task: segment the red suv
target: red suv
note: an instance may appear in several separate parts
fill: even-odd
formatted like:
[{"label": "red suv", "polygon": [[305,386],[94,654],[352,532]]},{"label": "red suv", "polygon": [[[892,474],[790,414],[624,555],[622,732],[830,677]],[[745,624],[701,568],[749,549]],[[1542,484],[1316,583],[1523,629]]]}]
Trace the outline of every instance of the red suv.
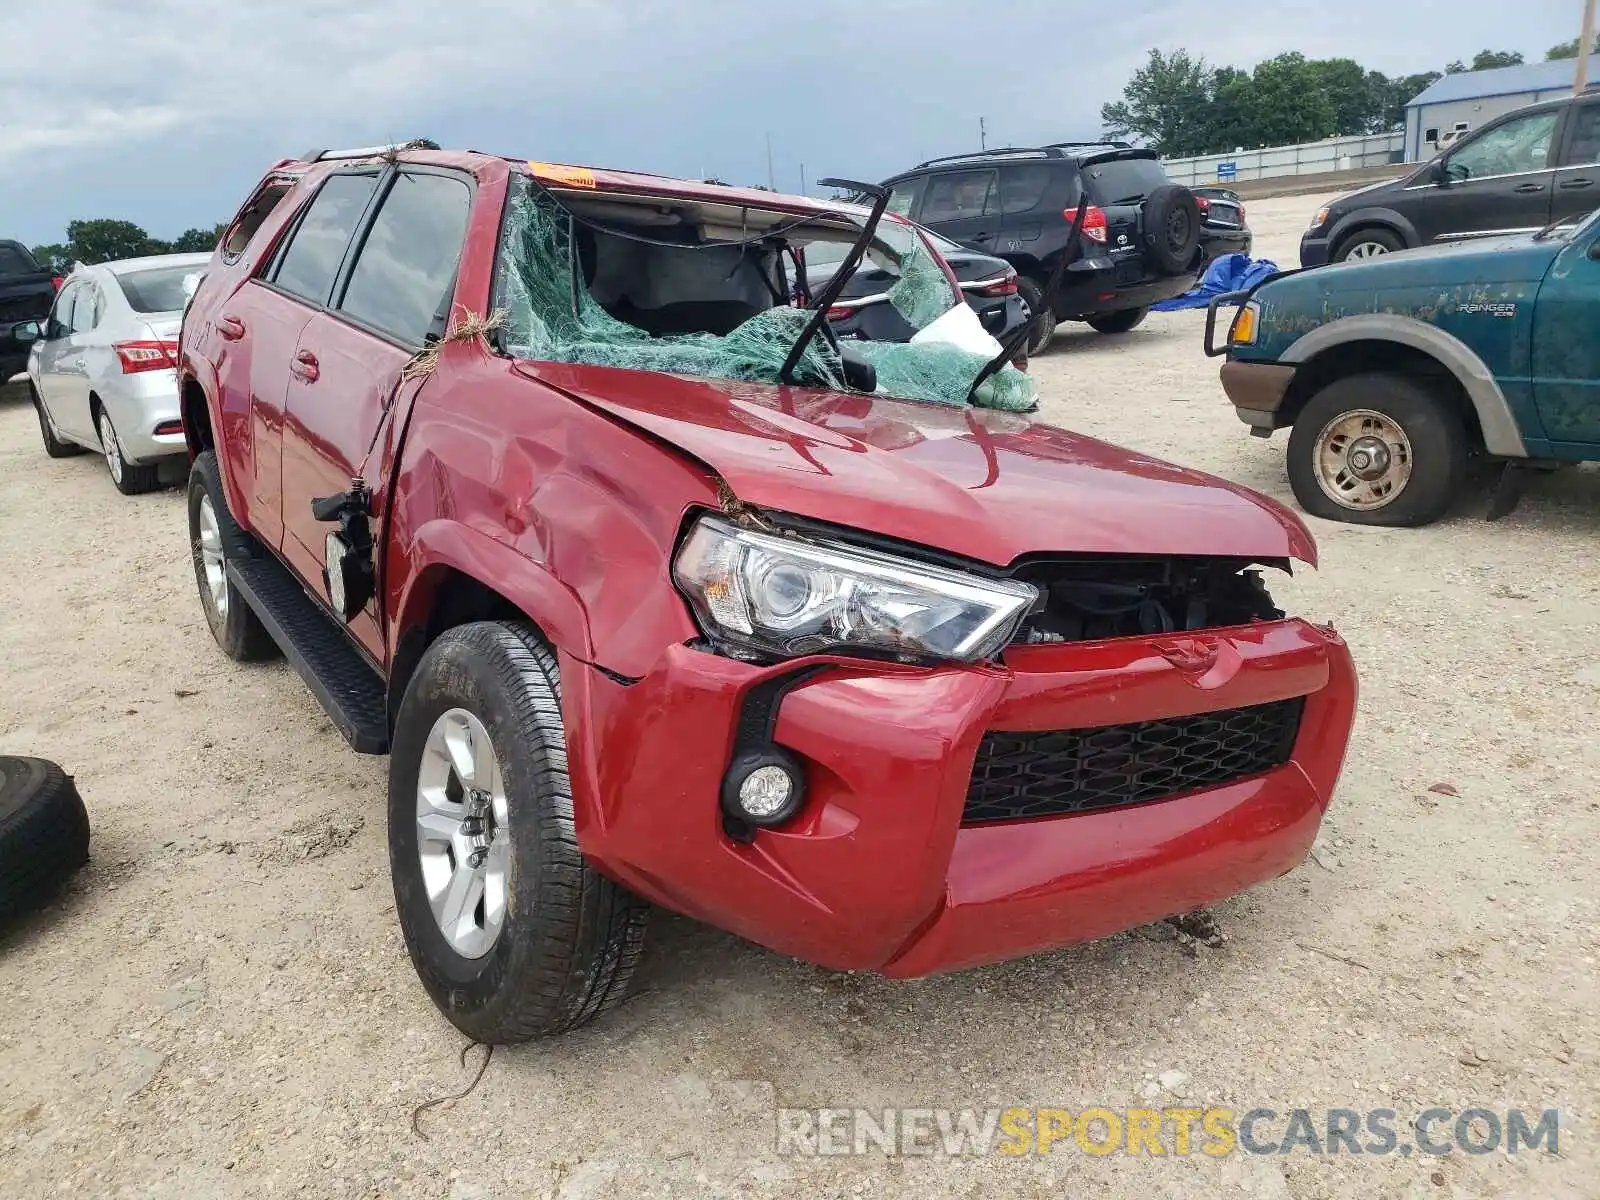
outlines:
[{"label": "red suv", "polygon": [[950,274],[904,221],[820,201],[644,176],[409,146],[287,160],[271,170],[234,221],[191,303],[180,342],[184,424],[193,463],[187,501],[200,599],[217,642],[235,660],[284,651],[357,752],[390,753],[389,843],[398,917],[418,973],[447,1018],[473,1037],[500,1043],[572,1029],[620,999],[640,958],[649,901],[825,966],[909,977],[1009,959],[1195,909],[1293,868],[1311,845],[1341,769],[1357,691],[1350,655],[1333,630],[1279,612],[1260,574],[1315,560],[1314,542],[1293,514],[1244,488],[971,402],[1006,403],[1009,369],[939,340],[876,348],[828,338],[825,294],[795,293],[806,244],[841,241],[898,276],[895,302],[922,327],[961,304]]}]

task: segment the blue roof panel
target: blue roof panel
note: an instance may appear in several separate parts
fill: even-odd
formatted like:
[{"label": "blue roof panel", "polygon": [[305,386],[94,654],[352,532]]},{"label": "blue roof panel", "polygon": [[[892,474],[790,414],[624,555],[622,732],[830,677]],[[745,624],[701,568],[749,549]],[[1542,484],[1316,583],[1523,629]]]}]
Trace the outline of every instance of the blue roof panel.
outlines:
[{"label": "blue roof panel", "polygon": [[[1524,64],[1510,67],[1445,75],[1409,102],[1407,108],[1431,104],[1519,93],[1548,91],[1571,86],[1575,76],[1576,60],[1567,59]],[[1600,55],[1590,59],[1590,79],[1600,78]]]}]

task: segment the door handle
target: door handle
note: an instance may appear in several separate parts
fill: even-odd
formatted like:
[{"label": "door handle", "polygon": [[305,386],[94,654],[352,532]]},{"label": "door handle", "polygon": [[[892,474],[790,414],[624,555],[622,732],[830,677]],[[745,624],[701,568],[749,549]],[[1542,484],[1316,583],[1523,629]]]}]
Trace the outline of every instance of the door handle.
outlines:
[{"label": "door handle", "polygon": [[1522,194],[1530,194],[1544,191],[1544,185],[1537,183],[1525,183],[1513,189],[1515,193]]},{"label": "door handle", "polygon": [[246,328],[242,321],[232,316],[224,315],[219,317],[216,323],[217,332],[226,340],[238,340],[244,336]]},{"label": "door handle", "polygon": [[315,382],[319,377],[319,366],[316,357],[308,351],[301,351],[295,357],[291,365],[291,372],[297,377],[306,382]]},{"label": "door handle", "polygon": [[1594,182],[1588,178],[1576,178],[1563,181],[1559,186],[1565,190],[1574,190],[1591,187]]}]

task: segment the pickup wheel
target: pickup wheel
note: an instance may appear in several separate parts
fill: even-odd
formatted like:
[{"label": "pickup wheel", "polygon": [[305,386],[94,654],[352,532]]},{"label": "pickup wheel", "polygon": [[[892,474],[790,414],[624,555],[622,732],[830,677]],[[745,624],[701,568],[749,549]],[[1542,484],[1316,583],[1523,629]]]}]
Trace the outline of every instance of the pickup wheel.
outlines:
[{"label": "pickup wheel", "polygon": [[227,656],[236,661],[252,661],[275,657],[278,646],[226,574],[226,562],[253,557],[259,552],[257,545],[232,517],[223,494],[215,451],[205,451],[195,458],[187,486],[187,506],[191,553],[203,612],[217,642]]},{"label": "pickup wheel", "polygon": [[1367,525],[1425,526],[1445,515],[1461,487],[1469,460],[1469,444],[1460,412],[1445,399],[1419,380],[1388,373],[1368,373],[1339,379],[1314,395],[1295,419],[1288,447],[1287,465],[1290,484],[1300,505],[1309,513],[1327,519]]},{"label": "pickup wheel", "polygon": [[[1041,354],[1049,345],[1055,333],[1058,321],[1054,311],[1048,311],[1035,330],[1026,349],[1027,355],[1031,357]],[[1028,306],[1030,314],[1045,310],[1042,287],[1035,281],[1026,277],[1018,277],[1018,291],[1024,301]]]},{"label": "pickup wheel", "polygon": [[409,683],[397,714],[392,742],[387,831],[397,911],[407,948],[423,985],[447,1019],[469,1037],[492,1045],[572,1031],[622,1000],[642,953],[648,907],[597,872],[579,852],[561,708],[556,656],[531,628],[509,622],[480,622],[449,629],[428,648]]},{"label": "pickup wheel", "polygon": [[1087,323],[1096,331],[1106,334],[1124,334],[1142,324],[1151,310],[1147,307],[1140,308],[1127,309],[1088,319]]},{"label": "pickup wheel", "polygon": [[28,386],[31,402],[35,408],[39,423],[45,452],[49,458],[64,458],[82,453],[82,447],[58,437],[53,421],[48,413],[38,392],[31,381]]}]

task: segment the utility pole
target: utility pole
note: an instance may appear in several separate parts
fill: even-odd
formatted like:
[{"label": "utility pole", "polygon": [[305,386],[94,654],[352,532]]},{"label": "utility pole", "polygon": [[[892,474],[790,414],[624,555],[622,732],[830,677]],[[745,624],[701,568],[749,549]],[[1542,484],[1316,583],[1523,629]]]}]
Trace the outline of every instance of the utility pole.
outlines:
[{"label": "utility pole", "polygon": [[[979,120],[980,138],[980,150],[986,150],[986,125],[985,118],[980,116]],[[1589,0],[1592,6],[1593,0]]]},{"label": "utility pole", "polygon": [[772,142],[770,132],[766,136],[766,142],[768,173],[768,185],[770,190],[776,192],[775,175]]},{"label": "utility pole", "polygon": [[1587,85],[1590,59],[1594,46],[1594,41],[1596,14],[1596,0],[1585,0],[1582,28],[1579,39],[1574,87],[1574,95],[1581,94]]},{"label": "utility pole", "polygon": [[801,195],[808,195],[805,164],[802,162],[800,166]]}]

